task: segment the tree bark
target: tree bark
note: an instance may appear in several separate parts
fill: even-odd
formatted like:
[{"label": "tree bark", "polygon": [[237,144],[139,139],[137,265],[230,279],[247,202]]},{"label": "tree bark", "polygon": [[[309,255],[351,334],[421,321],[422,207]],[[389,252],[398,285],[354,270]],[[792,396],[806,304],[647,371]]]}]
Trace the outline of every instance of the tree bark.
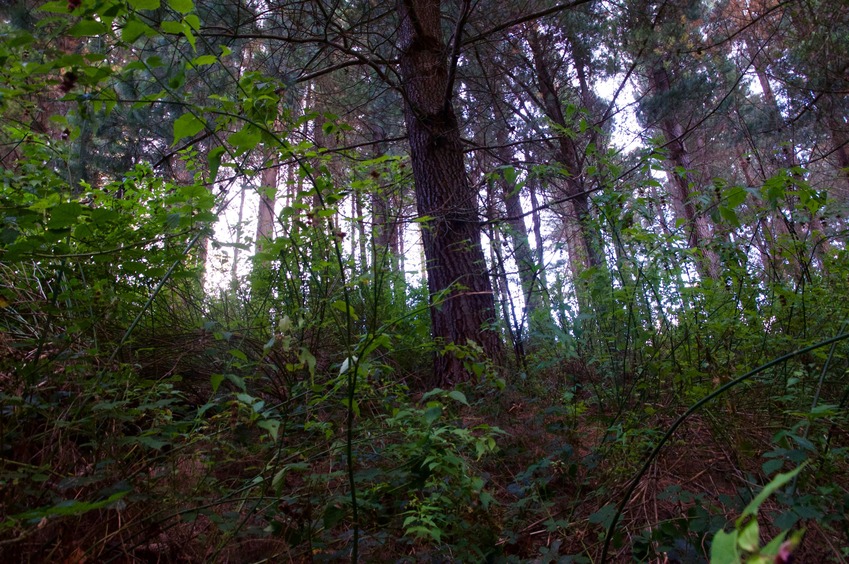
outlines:
[{"label": "tree bark", "polygon": [[[688,246],[700,252],[700,256],[696,263],[700,274],[704,278],[718,279],[721,269],[720,259],[717,253],[708,246],[713,234],[710,219],[697,210],[693,197],[693,188],[691,182],[692,159],[684,143],[684,128],[671,114],[661,119],[660,128],[667,142],[668,157],[667,162],[667,173],[674,188],[672,195],[689,226]],[[660,93],[668,92],[671,88],[668,72],[661,62],[657,62],[650,71],[651,88]]]},{"label": "tree bark", "polygon": [[[525,314],[531,339],[549,332],[553,324],[549,308],[545,302],[546,292],[542,277],[542,263],[535,260],[535,254],[530,245],[529,233],[524,220],[525,215],[520,196],[520,190],[502,174],[498,181],[501,186],[502,196],[507,216],[506,220],[525,302]],[[507,144],[508,140],[503,125],[496,136],[499,158],[504,163],[510,163],[514,157]]]},{"label": "tree bark", "polygon": [[[481,244],[481,228],[478,216],[477,193],[468,180],[457,119],[453,108],[446,47],[442,38],[440,0],[398,0],[400,67],[406,124],[415,186],[417,209],[421,222],[431,307],[432,333],[439,345],[466,346],[470,341],[478,344],[489,358],[500,359],[501,345],[499,335],[489,327],[495,320],[494,297]],[[447,351],[436,355],[432,385],[448,386],[474,378],[461,359]]]},{"label": "tree bark", "polygon": [[583,169],[577,145],[563,130],[568,128],[553,75],[545,56],[545,49],[541,38],[535,29],[529,29],[528,40],[532,53],[537,82],[542,98],[543,110],[550,121],[562,129],[557,132],[558,149],[556,158],[566,171],[565,186],[565,193],[572,205],[577,222],[575,233],[580,236],[576,245],[572,246],[574,254],[579,255],[569,258],[574,264],[572,269],[581,271],[587,267],[607,268],[600,236],[592,223],[593,219],[590,210],[589,196],[583,184]]},{"label": "tree bark", "polygon": [[259,192],[260,198],[259,202],[257,226],[255,240],[257,253],[260,253],[267,242],[274,237],[274,232],[276,193],[278,178],[278,166],[274,165],[270,165],[261,171],[261,186]]}]

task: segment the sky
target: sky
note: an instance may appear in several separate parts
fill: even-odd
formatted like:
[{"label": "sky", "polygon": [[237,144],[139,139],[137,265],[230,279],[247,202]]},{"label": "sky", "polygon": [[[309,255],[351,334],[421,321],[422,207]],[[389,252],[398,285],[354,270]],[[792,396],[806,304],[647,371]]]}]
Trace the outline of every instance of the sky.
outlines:
[{"label": "sky", "polygon": [[[250,271],[250,260],[255,250],[253,242],[256,233],[259,197],[255,186],[240,192],[240,186],[235,185],[228,192],[228,199],[214,227],[214,234],[209,247],[206,282],[209,293],[217,293],[230,287],[233,279],[233,264],[236,259],[235,273],[238,280],[244,281]],[[642,131],[637,121],[634,109],[634,87],[629,83],[620,91],[616,105],[617,109],[611,142],[616,149],[627,152],[640,147],[642,142]],[[405,270],[409,284],[416,286],[423,281],[423,255],[420,232],[417,224],[410,222],[405,230],[404,247]],[[521,318],[524,305],[515,263],[507,252],[505,267],[508,273],[509,287],[515,318]],[[619,88],[624,76],[614,75],[596,84],[596,92],[608,101]],[[544,250],[546,265],[565,264],[567,257],[563,246],[546,243]],[[557,227],[552,214],[543,213],[543,236],[548,242]],[[341,201],[340,210],[343,223],[354,217],[352,198]],[[356,241],[348,235],[343,243],[349,251]],[[489,240],[484,236],[483,241],[485,256],[490,257]],[[527,216],[524,221],[530,234],[531,217]],[[526,197],[522,203],[525,210],[532,208]],[[352,225],[342,230],[352,234],[355,230]],[[236,248],[237,243],[241,243],[248,248]],[[281,180],[287,175],[279,174]],[[242,220],[240,224],[240,206]]]}]

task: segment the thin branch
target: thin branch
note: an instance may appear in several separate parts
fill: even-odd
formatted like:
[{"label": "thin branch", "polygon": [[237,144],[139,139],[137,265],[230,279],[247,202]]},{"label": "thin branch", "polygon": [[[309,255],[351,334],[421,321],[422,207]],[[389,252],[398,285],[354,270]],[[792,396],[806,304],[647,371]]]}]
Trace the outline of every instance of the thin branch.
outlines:
[{"label": "thin branch", "polygon": [[452,46],[444,99],[444,107],[447,109],[451,102],[458,63],[460,54],[461,40],[463,29],[471,13],[470,0],[463,0],[463,6],[459,17],[451,40]]},{"label": "thin branch", "polygon": [[463,43],[464,47],[490,37],[494,33],[510,28],[523,23],[536,20],[559,12],[593,2],[595,0],[574,0],[571,2],[557,4],[549,8],[521,16],[514,19],[495,26],[475,36],[466,39]]},{"label": "thin branch", "polygon": [[[310,73],[300,75],[294,82],[297,83],[301,83],[316,79],[327,74],[353,66],[358,66],[366,64],[360,59],[351,59],[353,60],[344,61]],[[394,59],[389,61],[383,61],[383,64],[387,65],[393,65],[398,62]]]}]

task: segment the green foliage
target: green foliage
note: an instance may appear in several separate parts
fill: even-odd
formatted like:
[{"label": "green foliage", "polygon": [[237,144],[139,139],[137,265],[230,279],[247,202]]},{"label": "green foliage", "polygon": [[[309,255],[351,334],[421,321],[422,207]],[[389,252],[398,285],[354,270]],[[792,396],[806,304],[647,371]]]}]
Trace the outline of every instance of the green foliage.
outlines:
[{"label": "green foliage", "polygon": [[476,543],[463,542],[473,530],[478,535],[482,533],[479,512],[488,512],[495,499],[485,490],[486,480],[475,473],[473,462],[497,450],[495,438],[501,431],[484,423],[470,427],[459,426],[446,418],[454,406],[470,406],[466,397],[460,390],[433,389],[422,397],[423,407],[395,408],[386,422],[390,430],[399,433],[399,441],[387,448],[386,455],[390,460],[403,465],[406,478],[405,492],[408,497],[402,526],[408,536],[438,543],[450,542],[454,548],[479,557],[492,548]]},{"label": "green foliage", "polygon": [[[204,561],[340,559],[409,558],[479,561],[488,558],[591,561],[610,544],[637,560],[703,558],[708,542],[715,562],[770,562],[801,550],[801,527],[812,522],[843,553],[847,552],[845,344],[783,356],[846,331],[848,258],[842,243],[842,191],[822,172],[830,156],[797,166],[795,156],[821,154],[827,135],[820,131],[797,149],[786,139],[749,139],[755,126],[773,128],[736,94],[720,99],[711,74],[729,75],[729,61],[711,57],[689,68],[662,67],[678,77],[667,91],[656,87],[641,101],[640,116],[652,124],[702,110],[716,154],[743,155],[720,126],[732,101],[747,128],[745,153],[784,160],[751,183],[718,157],[710,170],[674,163],[670,138],[629,154],[605,148],[612,126],[583,95],[562,90],[564,126],[553,132],[576,146],[580,175],[563,163],[533,167],[523,160],[547,159],[535,126],[501,114],[510,147],[524,128],[534,134],[522,159],[480,165],[480,179],[502,181],[524,199],[534,186],[558,214],[554,232],[574,218],[560,183],[569,178],[593,193],[584,226],[596,233],[602,265],[576,269],[575,257],[551,260],[561,249],[577,255],[567,228],[531,273],[546,296],[537,316],[516,329],[515,358],[487,359],[477,343],[434,343],[428,309],[445,298],[403,270],[404,228],[433,221],[413,212],[411,164],[394,140],[403,126],[396,98],[377,98],[375,87],[393,57],[361,52],[355,4],[333,13],[346,57],[326,56],[337,40],[304,33],[297,41],[262,44],[266,23],[250,7],[177,0],[48,2],[2,20],[0,37],[0,546],[23,561],[185,560]],[[212,295],[206,255],[229,247],[251,253],[254,235],[218,242],[212,228],[236,191],[254,184],[269,167],[279,167],[278,185],[261,189],[281,202],[274,235],[253,254],[251,273]],[[644,52],[652,60],[665,46],[697,61],[699,48],[684,32],[704,16],[694,4],[677,18],[621,36],[662,42]],[[601,35],[605,19],[572,9],[537,27],[563,30],[564,53],[621,58],[614,48],[582,45],[588,24]],[[686,178],[694,211],[711,226],[711,240],[691,245],[692,223],[673,215],[665,174]],[[477,384],[420,393],[436,354],[458,358]],[[796,66],[819,81],[805,54],[844,41],[816,30],[775,64]],[[811,107],[828,119],[826,99],[841,89],[821,84],[825,98],[781,97],[800,112],[798,137],[805,137]],[[306,25],[281,5],[267,12],[294,31]],[[708,253],[718,256],[718,278],[699,274]],[[530,86],[537,80],[517,61],[511,78]],[[463,102],[476,98],[476,82],[463,75]],[[353,101],[344,112],[332,107],[343,86]],[[487,143],[488,129],[468,120],[475,142]],[[731,533],[721,530],[727,514],[744,508]],[[456,72],[467,73],[475,60],[464,52]],[[761,547],[766,524],[782,532]],[[730,389],[735,377],[771,365]],[[505,324],[494,321],[489,329],[509,337]],[[638,494],[617,504],[617,496],[630,487]],[[509,49],[491,58],[509,66]],[[523,341],[533,325],[546,329]],[[495,203],[487,221],[500,222]],[[748,486],[768,482],[756,496]]]},{"label": "green foliage", "polygon": [[734,530],[729,533],[723,530],[716,532],[711,547],[711,563],[756,563],[789,562],[794,551],[801,542],[805,530],[783,531],[761,548],[760,543],[760,530],[757,516],[759,508],[769,497],[796,477],[804,469],[803,465],[790,472],[776,475],[751,502],[736,521]]}]

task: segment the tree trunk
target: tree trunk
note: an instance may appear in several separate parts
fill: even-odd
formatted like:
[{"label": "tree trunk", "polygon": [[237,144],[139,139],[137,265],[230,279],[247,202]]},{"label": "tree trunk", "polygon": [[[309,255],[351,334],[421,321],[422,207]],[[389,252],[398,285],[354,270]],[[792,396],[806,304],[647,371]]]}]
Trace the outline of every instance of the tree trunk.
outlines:
[{"label": "tree trunk", "polygon": [[[488,358],[499,359],[501,351],[500,336],[488,326],[495,321],[494,297],[481,244],[481,227],[478,217],[477,194],[467,178],[457,118],[453,109],[446,48],[442,38],[439,0],[399,0],[400,27],[399,31],[400,63],[405,115],[415,186],[417,209],[421,222],[431,307],[432,333],[439,344],[465,346],[471,341],[480,345]],[[472,379],[472,374],[460,359],[449,351],[436,356],[433,385],[445,386]]]},{"label": "tree trunk", "polygon": [[[668,115],[661,120],[660,128],[666,138],[668,152],[667,173],[674,188],[672,195],[689,226],[688,246],[700,252],[697,265],[700,276],[705,279],[718,279],[721,268],[719,257],[715,251],[708,246],[713,234],[710,219],[697,210],[692,193],[691,178],[692,160],[684,142],[684,127],[673,117]],[[668,92],[671,88],[669,76],[662,62],[658,62],[650,71],[651,88],[660,93]]]},{"label": "tree trunk", "polygon": [[[530,243],[519,189],[502,174],[498,181],[501,186],[507,217],[506,221],[508,226],[512,247],[525,302],[525,313],[531,338],[548,333],[553,325],[550,310],[544,303],[545,289],[542,283],[542,264],[536,261]],[[499,149],[499,159],[505,163],[513,161],[513,153],[507,145],[507,138],[502,126],[496,139]]]},{"label": "tree trunk", "polygon": [[558,149],[556,158],[566,171],[565,193],[572,205],[577,222],[576,233],[581,237],[575,248],[581,256],[569,257],[574,262],[573,269],[582,270],[586,267],[597,267],[606,270],[606,265],[601,238],[593,224],[588,193],[583,185],[583,172],[577,145],[563,130],[567,129],[567,125],[553,75],[545,58],[545,50],[540,36],[534,29],[530,29],[528,39],[532,53],[537,82],[542,97],[543,109],[548,119],[562,130],[557,132]]},{"label": "tree trunk", "polygon": [[385,271],[390,274],[389,279],[392,289],[391,293],[393,301],[398,305],[406,304],[406,285],[403,274],[403,241],[400,235],[398,218],[400,211],[393,201],[394,199],[384,186],[376,185],[370,195],[371,201],[373,229],[372,262],[377,271]]},{"label": "tree trunk", "polygon": [[256,252],[259,253],[263,250],[263,245],[274,237],[274,224],[276,217],[274,212],[276,201],[276,194],[278,178],[278,167],[276,166],[267,166],[261,173],[261,186],[259,192],[260,196],[256,234]]},{"label": "tree trunk", "polygon": [[233,255],[230,274],[231,278],[231,286],[234,290],[239,287],[238,272],[238,266],[240,255],[240,247],[238,246],[242,241],[244,213],[244,208],[246,196],[246,187],[240,187],[240,201],[235,232],[236,246],[233,247]]}]

